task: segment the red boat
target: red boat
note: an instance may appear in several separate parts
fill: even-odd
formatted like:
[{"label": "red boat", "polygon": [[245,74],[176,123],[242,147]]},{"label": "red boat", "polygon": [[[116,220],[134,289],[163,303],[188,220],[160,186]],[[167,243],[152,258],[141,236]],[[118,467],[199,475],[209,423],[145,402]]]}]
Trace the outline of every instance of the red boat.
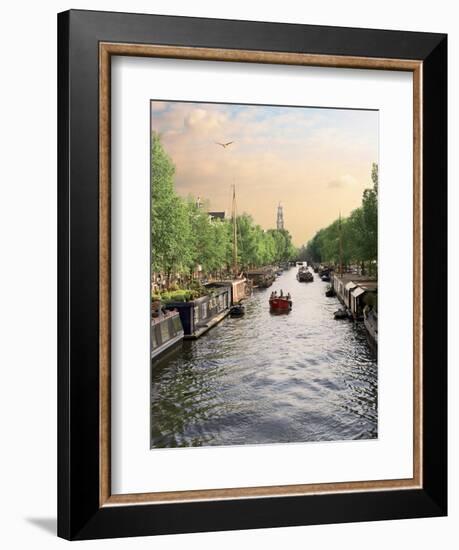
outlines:
[{"label": "red boat", "polygon": [[270,309],[272,312],[279,313],[288,313],[292,308],[292,300],[287,297],[272,297],[269,301]]}]

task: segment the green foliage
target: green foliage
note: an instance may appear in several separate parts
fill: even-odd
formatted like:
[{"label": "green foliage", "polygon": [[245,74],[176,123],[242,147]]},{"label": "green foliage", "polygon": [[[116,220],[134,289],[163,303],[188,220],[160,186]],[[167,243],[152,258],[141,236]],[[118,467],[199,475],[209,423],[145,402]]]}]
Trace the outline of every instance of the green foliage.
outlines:
[{"label": "green foliage", "polygon": [[237,217],[238,243],[238,263],[244,269],[248,269],[271,264],[274,264],[292,259],[297,256],[297,251],[292,243],[290,233],[286,230],[269,229],[265,231],[258,225],[254,223],[252,217],[246,214]]},{"label": "green foliage", "polygon": [[152,295],[152,301],[160,301],[164,303],[173,302],[187,302],[202,296],[209,294],[208,293],[204,286],[201,291],[194,289],[189,288],[185,289],[170,290],[164,291],[159,294]]},{"label": "green foliage", "polygon": [[213,273],[230,264],[231,260],[231,233],[229,224],[223,220],[217,219],[211,219],[207,213],[208,209],[206,204],[198,207],[195,200],[190,197],[187,204],[188,215],[191,231],[189,243],[189,254],[192,266],[200,265],[204,273]]},{"label": "green foliage", "polygon": [[[202,273],[209,275],[229,271],[232,265],[233,235],[232,220],[211,219],[208,214],[208,205],[204,204],[198,205],[193,196],[185,200],[178,196],[174,188],[174,165],[163,148],[158,134],[153,132],[151,157],[152,167],[151,195],[152,271],[165,274],[168,282],[168,292],[161,295],[162,300],[183,300],[191,299],[206,292],[201,288],[194,288],[189,284],[191,295],[172,293],[169,279],[172,273],[179,274],[189,277],[200,266]],[[262,266],[292,259],[298,254],[292,243],[290,234],[285,230],[272,230],[264,231],[248,214],[241,214],[236,220],[238,240],[238,267],[245,269]]]},{"label": "green foliage", "polygon": [[182,290],[169,291],[161,293],[161,299],[165,302],[185,302],[190,300],[192,296],[192,292],[190,290],[180,289]]},{"label": "green foliage", "polygon": [[362,207],[362,213],[363,221],[362,225],[365,233],[364,251],[362,255],[366,257],[367,260],[373,260],[377,259],[377,243],[378,221],[378,213],[377,209],[378,199],[378,168],[376,164],[373,164],[372,172],[373,188],[371,189],[366,189],[363,194]]},{"label": "green foliage", "polygon": [[271,235],[273,244],[273,250],[274,254],[273,259],[273,263],[278,263],[283,261],[287,261],[293,259],[297,254],[296,248],[292,245],[291,237],[288,231],[284,229],[282,230],[272,229],[267,231]]},{"label": "green foliage", "polygon": [[175,170],[173,163],[161,145],[159,136],[153,132],[152,141],[152,153],[151,157],[152,169],[151,193],[152,197],[151,205],[152,259],[152,271],[163,271],[169,276],[171,272],[186,268],[190,263],[189,243],[191,238],[191,230],[186,205],[174,191],[173,178]]},{"label": "green foliage", "polygon": [[203,296],[209,293],[207,288],[203,286],[201,282],[197,280],[193,280],[189,285],[190,298],[192,299],[197,298],[201,296]]},{"label": "green foliage", "polygon": [[310,262],[339,264],[340,258],[340,237],[341,239],[341,258],[344,266],[354,263],[366,264],[368,271],[373,274],[377,268],[378,224],[378,165],[373,163],[371,172],[372,188],[364,189],[361,206],[353,211],[347,218],[338,219],[325,228],[319,230],[309,242],[306,247],[302,247],[299,252],[299,257]]}]

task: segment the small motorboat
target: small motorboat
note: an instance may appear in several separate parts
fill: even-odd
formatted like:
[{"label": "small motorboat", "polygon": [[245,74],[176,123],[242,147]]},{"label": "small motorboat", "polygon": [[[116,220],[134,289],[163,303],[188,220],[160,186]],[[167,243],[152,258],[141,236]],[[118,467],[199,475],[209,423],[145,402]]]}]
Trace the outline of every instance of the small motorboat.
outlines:
[{"label": "small motorboat", "polygon": [[346,309],[344,308],[340,308],[340,309],[334,312],[334,319],[337,320],[347,319],[348,317],[348,313]]},{"label": "small motorboat", "polygon": [[330,285],[329,284],[325,293],[325,296],[328,297],[334,297],[336,294],[334,288]]},{"label": "small motorboat", "polygon": [[276,313],[289,313],[292,308],[292,299],[287,296],[272,296],[269,301],[270,308],[271,312]]},{"label": "small motorboat", "polygon": [[230,309],[230,316],[233,317],[241,317],[245,315],[245,306],[241,304],[235,304],[237,305],[233,305]]},{"label": "small motorboat", "polygon": [[297,274],[297,278],[299,282],[312,282],[314,278],[311,272],[305,267],[300,267],[300,268]]},{"label": "small motorboat", "polygon": [[319,276],[322,281],[326,282],[330,282],[331,269],[328,267],[321,267],[323,268],[319,268],[318,273]]}]

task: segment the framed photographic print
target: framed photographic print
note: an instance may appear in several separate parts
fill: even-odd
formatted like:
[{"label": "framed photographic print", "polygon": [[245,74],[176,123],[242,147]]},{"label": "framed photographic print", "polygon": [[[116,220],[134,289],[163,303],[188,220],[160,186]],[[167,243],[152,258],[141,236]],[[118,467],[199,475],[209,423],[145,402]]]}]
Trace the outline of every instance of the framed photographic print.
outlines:
[{"label": "framed photographic print", "polygon": [[58,532],[67,540],[435,516],[446,515],[446,307],[446,232],[446,35],[72,10],[59,15],[59,138],[58,142],[59,210],[59,341],[58,357],[59,467]]}]

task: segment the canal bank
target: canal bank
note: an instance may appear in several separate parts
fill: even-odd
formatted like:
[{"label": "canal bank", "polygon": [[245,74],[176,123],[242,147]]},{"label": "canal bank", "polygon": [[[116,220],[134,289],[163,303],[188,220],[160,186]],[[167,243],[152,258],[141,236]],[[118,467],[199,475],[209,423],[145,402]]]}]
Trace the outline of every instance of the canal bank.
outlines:
[{"label": "canal bank", "polygon": [[349,317],[355,321],[362,321],[366,330],[374,345],[378,344],[378,326],[377,303],[378,284],[377,279],[362,275],[347,273],[340,275],[333,272],[331,280],[331,288],[344,307]]},{"label": "canal bank", "polygon": [[[325,298],[326,283],[318,280],[306,285],[296,281],[296,269],[290,269],[277,278],[269,289],[257,289],[246,303],[246,315],[240,319],[227,317],[198,340],[185,342],[179,353],[156,363],[152,372],[151,399],[151,446],[159,447],[254,444],[284,442],[328,441],[377,438],[377,374],[376,355],[369,345],[363,324],[337,323],[332,317],[339,304],[337,298]],[[272,290],[282,290],[292,294],[293,306],[289,314],[278,316],[270,315],[268,301]]]}]

